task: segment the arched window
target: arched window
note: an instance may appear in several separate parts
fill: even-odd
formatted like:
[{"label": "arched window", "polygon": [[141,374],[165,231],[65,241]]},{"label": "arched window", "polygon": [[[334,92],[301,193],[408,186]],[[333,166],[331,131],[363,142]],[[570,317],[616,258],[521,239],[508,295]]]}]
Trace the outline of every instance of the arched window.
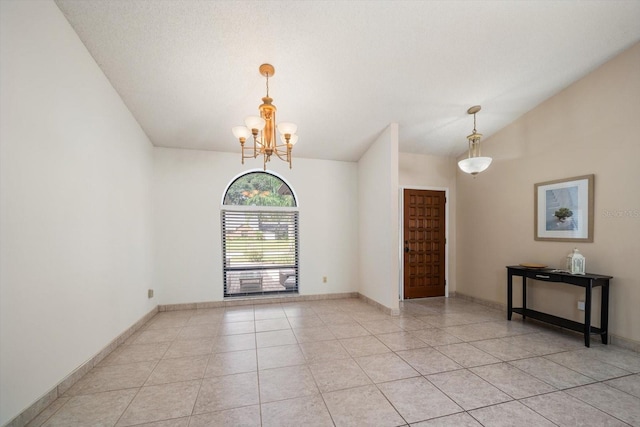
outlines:
[{"label": "arched window", "polygon": [[289,293],[298,291],[298,214],[296,198],[290,186],[278,176],[262,171],[254,171],[242,175],[234,179],[227,188],[224,195],[221,215],[222,229],[224,296],[228,297],[255,294]]}]

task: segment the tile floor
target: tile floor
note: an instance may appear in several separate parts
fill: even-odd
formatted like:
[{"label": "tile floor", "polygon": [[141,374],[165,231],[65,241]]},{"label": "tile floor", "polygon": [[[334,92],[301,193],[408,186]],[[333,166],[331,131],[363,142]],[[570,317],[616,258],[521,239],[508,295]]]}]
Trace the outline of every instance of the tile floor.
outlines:
[{"label": "tile floor", "polygon": [[506,314],[465,300],[437,298],[404,303],[400,316],[391,317],[357,299],[327,300],[159,313],[69,390],[29,425],[36,426],[274,426],[607,426],[640,425],[640,353],[595,343],[587,350],[580,335],[522,320],[506,321]]}]

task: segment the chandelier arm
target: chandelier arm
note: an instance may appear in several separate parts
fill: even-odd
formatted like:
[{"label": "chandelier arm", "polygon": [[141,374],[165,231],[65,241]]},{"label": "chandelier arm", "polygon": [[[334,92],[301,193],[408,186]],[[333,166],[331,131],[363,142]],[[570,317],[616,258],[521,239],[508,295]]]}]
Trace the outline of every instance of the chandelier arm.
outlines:
[{"label": "chandelier arm", "polygon": [[280,145],[276,145],[274,152],[277,156],[280,159],[284,161],[289,161],[288,156],[288,150],[283,152],[281,149],[282,147],[286,147],[285,143]]}]

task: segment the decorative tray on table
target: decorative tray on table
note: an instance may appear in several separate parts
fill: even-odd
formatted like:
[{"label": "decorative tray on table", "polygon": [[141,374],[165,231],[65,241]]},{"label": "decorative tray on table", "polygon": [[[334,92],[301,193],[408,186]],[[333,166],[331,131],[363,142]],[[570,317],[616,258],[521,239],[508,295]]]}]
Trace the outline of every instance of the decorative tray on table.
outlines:
[{"label": "decorative tray on table", "polygon": [[535,263],[520,263],[522,264],[518,264],[522,267],[533,269],[543,269],[548,267],[547,265]]}]

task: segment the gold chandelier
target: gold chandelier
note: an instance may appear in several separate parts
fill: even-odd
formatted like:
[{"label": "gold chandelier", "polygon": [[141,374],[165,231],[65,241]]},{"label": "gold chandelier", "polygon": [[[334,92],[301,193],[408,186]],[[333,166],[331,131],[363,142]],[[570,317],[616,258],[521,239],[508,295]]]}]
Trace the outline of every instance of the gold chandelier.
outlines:
[{"label": "gold chandelier", "polygon": [[[260,116],[250,116],[245,119],[245,126],[237,126],[232,128],[232,132],[241,144],[242,164],[245,158],[255,158],[259,155],[263,155],[264,163],[264,170],[266,170],[266,164],[274,153],[280,159],[289,163],[291,169],[292,149],[298,139],[296,133],[298,125],[288,122],[283,122],[276,125],[276,106],[272,104],[273,99],[269,97],[269,77],[274,76],[275,70],[271,64],[262,64],[259,68],[260,74],[266,77],[266,96],[262,98],[262,103],[259,107]],[[245,141],[252,135],[253,137],[253,146],[245,147]],[[281,145],[277,143],[276,128],[280,134]]]}]

